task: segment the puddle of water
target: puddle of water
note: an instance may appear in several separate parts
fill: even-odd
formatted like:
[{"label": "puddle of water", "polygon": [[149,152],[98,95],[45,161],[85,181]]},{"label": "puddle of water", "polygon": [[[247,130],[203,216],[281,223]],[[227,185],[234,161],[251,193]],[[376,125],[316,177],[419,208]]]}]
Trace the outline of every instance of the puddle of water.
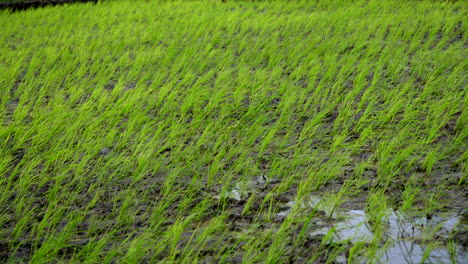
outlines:
[{"label": "puddle of water", "polygon": [[440,237],[444,238],[448,238],[451,232],[457,229],[457,227],[460,222],[462,217],[453,214],[445,217],[439,216],[435,216],[431,219],[424,217],[419,217],[411,218],[404,214],[390,209],[387,214],[387,218],[388,224],[386,232],[386,237],[393,240],[398,240],[404,238],[422,238],[426,235],[430,236],[435,234]]},{"label": "puddle of water", "polygon": [[236,188],[236,189],[233,190],[227,194],[227,197],[234,199],[238,201],[241,201],[243,196],[246,196],[241,194],[243,194],[240,190]]},{"label": "puddle of water", "polygon": [[[376,263],[387,264],[416,263],[452,263],[459,263],[468,264],[468,251],[460,247],[456,248],[454,254],[450,253],[448,249],[444,248],[431,248],[414,242],[417,240],[437,236],[441,238],[448,238],[451,233],[460,229],[459,224],[462,220],[462,216],[455,215],[443,216],[435,216],[430,219],[423,217],[410,217],[400,212],[391,209],[387,211],[384,221],[386,228],[384,235],[384,239],[388,242],[388,246],[380,251]],[[330,239],[329,242],[340,242],[349,241],[353,243],[361,242],[370,243],[375,242],[375,235],[369,223],[368,217],[364,211],[360,210],[352,210],[347,212],[334,212],[334,217],[339,220],[332,225],[322,227],[310,233],[309,236],[324,236],[329,235]],[[324,211],[330,216],[333,208],[332,204],[328,203],[317,197],[310,197],[309,206]],[[368,259],[364,259],[358,262],[365,263],[369,263]]]},{"label": "puddle of water", "polygon": [[331,200],[326,200],[315,196],[311,196],[308,201],[307,203],[310,207],[315,208],[320,211],[324,211],[325,212],[327,216],[331,217],[333,213],[333,209],[335,208],[336,204]]},{"label": "puddle of water", "polygon": [[[264,175],[257,177],[254,179],[249,181],[245,181],[237,182],[234,187],[222,197],[229,198],[239,201],[247,199],[249,195],[256,186],[262,186],[273,180],[268,177]],[[217,200],[221,198],[221,196],[216,196]]]},{"label": "puddle of water", "polygon": [[337,239],[342,241],[347,240],[354,242],[371,242],[373,239],[373,234],[367,222],[367,218],[365,212],[360,210],[353,210],[343,215],[343,216],[346,219],[334,225],[338,231],[337,235]]},{"label": "puddle of water", "polygon": [[365,212],[361,210],[352,210],[348,212],[334,212],[333,208],[336,206],[332,201],[327,201],[315,196],[311,196],[308,202],[308,205],[318,210],[323,211],[330,217],[334,214],[335,217],[342,219],[332,226],[323,227],[310,233],[311,236],[327,235],[331,232],[333,233],[330,242],[335,242],[350,241],[354,243],[359,242],[366,242],[370,243],[375,238],[368,224],[368,221]]},{"label": "puddle of water", "polygon": [[[462,217],[457,215],[445,216],[435,216],[430,219],[423,217],[410,217],[400,212],[391,209],[386,212],[386,216],[383,220],[386,225],[383,238],[388,242],[386,248],[381,249],[373,260],[375,263],[384,264],[421,263],[424,259],[424,263],[455,263],[468,264],[468,251],[459,247],[455,248],[455,256],[445,248],[431,248],[414,242],[425,237],[430,238],[436,236],[447,239],[451,233],[459,228]],[[334,201],[326,200],[316,196],[312,196],[307,200],[299,203],[292,201],[285,204],[286,210],[279,212],[276,216],[283,217],[288,215],[294,206],[314,208],[320,211],[324,211],[329,218],[337,219],[333,225],[320,221],[315,222],[321,227],[308,234],[312,237],[329,235],[329,242],[340,242],[349,241],[353,243],[361,242],[370,243],[375,242],[375,235],[369,223],[369,218],[363,210],[352,210],[345,212],[336,211]],[[265,175],[249,181],[238,182],[225,196],[238,201],[248,198],[254,188],[268,184],[269,180]],[[338,263],[347,263],[346,256],[340,256],[334,261]],[[357,263],[369,263],[369,258],[360,258]]]},{"label": "puddle of water", "polygon": [[358,210],[353,210],[339,215],[344,219],[337,223],[332,227],[323,227],[309,234],[312,236],[327,235],[330,231],[334,233],[330,242],[335,242],[350,241],[354,243],[359,242],[366,242],[370,243],[375,238],[367,223],[367,219],[364,211]]},{"label": "puddle of water", "polygon": [[[389,209],[384,220],[387,224],[385,234],[385,238],[393,241],[397,241],[405,238],[420,239],[426,236],[432,237],[434,235],[444,238],[448,238],[451,232],[456,229],[462,217],[454,214],[447,216],[435,216],[430,219],[423,217],[410,217],[400,212]],[[354,242],[371,242],[374,236],[369,223],[368,218],[365,212],[361,210],[351,210],[347,212],[334,212],[334,217],[340,220],[332,226],[328,227],[324,227],[311,233],[311,235],[320,235],[327,234],[333,228],[335,233],[334,242],[339,242],[347,240]],[[317,197],[312,197],[308,203],[312,207],[326,212],[329,217],[332,211],[333,205],[329,202],[324,201]],[[279,213],[284,215],[287,211]],[[290,207],[294,206],[293,203]]]},{"label": "puddle of water", "polygon": [[335,260],[335,263],[340,264],[344,264],[348,263],[346,256],[342,255],[338,256]]},{"label": "puddle of water", "polygon": [[[424,217],[411,218],[401,213],[390,210],[388,213],[388,225],[385,234],[386,238],[393,242],[389,247],[381,251],[381,256],[378,263],[387,264],[412,263],[440,263],[468,263],[468,252],[460,247],[456,248],[455,256],[449,252],[447,248],[436,248],[430,249],[426,246],[418,244],[412,240],[425,237],[424,236],[430,237],[436,235],[442,238],[448,238],[451,232],[456,231],[461,220],[461,216],[451,215],[446,217],[436,216],[431,219]],[[425,254],[427,250],[427,257],[425,260]]]},{"label": "puddle of water", "polygon": [[[399,240],[389,247],[380,252],[381,255],[378,259],[377,263],[382,264],[386,264],[419,263],[455,263],[464,264],[468,263],[468,256],[467,252],[460,248],[457,248],[456,256],[453,256],[446,248],[435,248],[431,250],[426,246],[423,246],[410,241]],[[368,263],[368,260],[362,260],[361,263]],[[431,251],[427,253],[427,258],[425,258],[425,252],[429,250]]]},{"label": "puddle of water", "polygon": [[289,208],[289,209],[282,211],[278,213],[277,212],[277,216],[282,217],[284,217],[290,214],[291,210],[295,205],[295,202],[293,201],[290,201],[284,205]]},{"label": "puddle of water", "polygon": [[226,196],[229,198],[234,199],[238,201],[240,201],[243,199],[247,198],[249,193],[247,184],[243,182],[240,182],[235,185],[235,186],[231,191],[227,192]]},{"label": "puddle of water", "polygon": [[[316,210],[325,212],[326,215],[330,217],[333,212],[334,204],[332,201],[328,201],[315,196],[311,196],[306,200],[308,201],[303,201],[297,204],[301,208],[315,208]],[[284,205],[286,207],[290,208],[286,210],[278,213],[277,216],[285,216],[289,214],[294,206],[296,206],[296,202],[294,201],[290,201]]]}]

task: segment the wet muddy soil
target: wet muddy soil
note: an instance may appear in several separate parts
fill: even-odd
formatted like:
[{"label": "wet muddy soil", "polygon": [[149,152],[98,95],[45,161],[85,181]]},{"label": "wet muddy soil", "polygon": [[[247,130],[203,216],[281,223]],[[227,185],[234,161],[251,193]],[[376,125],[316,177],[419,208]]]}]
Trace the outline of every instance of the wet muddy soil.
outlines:
[{"label": "wet muddy soil", "polygon": [[[423,217],[410,215],[393,208],[386,209],[380,212],[379,224],[378,228],[374,223],[375,219],[368,215],[361,200],[351,201],[337,206],[334,201],[319,195],[313,195],[302,201],[295,201],[292,193],[276,200],[282,204],[276,215],[275,222],[282,222],[293,211],[298,208],[306,211],[314,210],[318,212],[312,219],[308,234],[311,241],[322,241],[315,246],[325,243],[332,247],[340,244],[351,246],[358,243],[377,246],[379,248],[373,256],[366,256],[364,251],[359,258],[351,260],[352,263],[369,263],[369,262],[386,264],[401,263],[468,263],[468,256],[466,232],[468,226],[467,217],[467,212],[462,210],[453,210]],[[260,189],[267,190],[269,184],[277,182],[264,177],[260,177],[250,181],[234,183],[232,189],[217,199],[229,199],[236,201],[230,205],[242,204],[254,193],[261,193]],[[232,221],[237,222],[239,231],[249,228],[250,223],[242,223],[242,217]],[[335,263],[348,263],[349,259],[344,253],[335,258]]]}]

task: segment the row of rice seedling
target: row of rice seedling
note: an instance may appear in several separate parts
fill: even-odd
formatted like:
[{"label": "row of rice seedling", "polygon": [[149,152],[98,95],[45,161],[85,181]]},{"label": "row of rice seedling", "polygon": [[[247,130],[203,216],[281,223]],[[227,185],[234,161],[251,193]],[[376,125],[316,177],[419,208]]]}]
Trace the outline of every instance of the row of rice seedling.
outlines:
[{"label": "row of rice seedling", "polygon": [[[431,249],[445,248],[454,262],[464,254],[462,233],[466,220],[467,131],[466,92],[466,6],[465,2],[365,1],[269,2],[227,1],[115,1],[50,7],[20,12],[0,11],[0,176],[0,260],[7,262],[84,262],[205,263],[302,262],[363,261],[376,262],[382,259],[380,248],[393,246],[387,235],[391,221],[390,209],[413,217],[440,218],[455,213],[457,221],[446,237],[426,227],[417,237],[407,237],[425,249],[424,258],[432,259]],[[349,210],[362,210],[366,215],[364,222],[373,233],[369,242],[332,239]],[[316,230],[333,230],[315,237]],[[316,196],[321,197],[319,203],[309,201]]]}]

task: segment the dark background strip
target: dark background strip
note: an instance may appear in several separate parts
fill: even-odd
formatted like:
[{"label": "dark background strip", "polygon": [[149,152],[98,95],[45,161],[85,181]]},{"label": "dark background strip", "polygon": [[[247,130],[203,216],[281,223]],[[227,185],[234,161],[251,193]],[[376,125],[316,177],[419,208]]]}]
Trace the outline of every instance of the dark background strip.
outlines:
[{"label": "dark background strip", "polygon": [[14,11],[19,11],[34,8],[42,7],[51,5],[52,6],[69,3],[82,2],[80,3],[89,2],[93,2],[95,3],[99,1],[97,0],[27,0],[25,1],[16,1],[0,2],[0,10],[10,9]]}]

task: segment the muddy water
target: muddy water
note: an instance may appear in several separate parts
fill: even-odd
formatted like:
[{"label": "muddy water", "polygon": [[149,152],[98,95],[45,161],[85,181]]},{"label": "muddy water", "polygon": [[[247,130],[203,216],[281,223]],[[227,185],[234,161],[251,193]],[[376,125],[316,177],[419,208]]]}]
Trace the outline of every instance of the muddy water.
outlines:
[{"label": "muddy water", "polygon": [[[420,263],[453,263],[468,264],[468,251],[460,246],[456,246],[451,252],[447,248],[439,247],[431,247],[418,242],[426,238],[430,238],[437,237],[445,239],[449,238],[450,234],[457,231],[462,231],[461,219],[461,215],[454,214],[446,216],[434,216],[429,219],[425,217],[410,217],[400,212],[390,209],[384,213],[385,216],[383,220],[385,227],[383,238],[384,241],[379,241],[369,223],[369,218],[365,211],[359,210],[340,211],[334,210],[335,206],[332,201],[327,201],[316,196],[311,196],[307,203],[302,202],[299,206],[304,207],[308,206],[324,212],[328,217],[337,220],[330,224],[326,221],[315,221],[317,228],[308,234],[312,237],[319,237],[324,236],[328,239],[327,243],[336,243],[348,241],[355,243],[361,242],[368,243],[386,243],[381,250],[378,251],[376,256],[370,258],[363,257],[355,261],[358,263],[367,263],[371,262],[385,264]],[[345,256],[340,256],[334,261],[337,263],[346,263],[348,262]],[[281,212],[277,215],[287,215],[291,209]],[[293,202],[290,202],[286,205],[291,208],[297,205]]]},{"label": "muddy water", "polygon": [[[385,234],[387,239],[391,241],[390,246],[380,252],[381,256],[379,259],[380,263],[428,263],[468,263],[468,252],[461,247],[457,246],[451,253],[447,248],[431,248],[428,246],[416,243],[417,239],[434,236],[447,239],[452,232],[457,231],[461,231],[459,226],[462,216],[450,215],[445,217],[439,216],[432,217],[431,219],[425,218],[418,218],[412,219],[405,215],[391,210],[388,214],[388,227]],[[427,251],[427,257],[424,256]]]},{"label": "muddy water", "polygon": [[[441,240],[447,240],[454,232],[466,230],[466,224],[462,216],[458,214],[446,215],[435,215],[430,218],[424,217],[411,217],[401,212],[390,209],[383,213],[382,223],[385,224],[383,234],[378,238],[370,223],[370,217],[362,210],[352,210],[344,211],[336,206],[333,200],[323,198],[316,196],[311,196],[305,201],[300,202],[290,201],[283,205],[286,209],[276,215],[281,218],[286,217],[294,207],[309,208],[324,212],[326,217],[317,218],[313,230],[308,234],[312,237],[325,237],[325,242],[332,243],[350,242],[355,243],[374,243],[382,245],[382,249],[378,250],[375,256],[365,256],[352,261],[358,263],[372,263],[391,264],[414,263],[455,263],[468,264],[468,251],[461,246],[455,245],[452,250],[438,245],[432,246],[420,241],[429,241],[434,238]],[[257,186],[267,184],[270,179],[260,177],[251,181],[237,183],[225,196],[238,201],[247,199],[253,189]],[[348,263],[346,256],[340,255],[334,263]]]},{"label": "muddy water", "polygon": [[236,183],[232,189],[225,194],[220,196],[215,197],[218,198],[228,198],[233,199],[239,201],[247,199],[248,197],[256,187],[263,186],[272,181],[274,180],[268,177],[264,176],[260,176],[250,181],[241,181]]},{"label": "muddy water", "polygon": [[[436,236],[448,238],[449,234],[455,229],[460,217],[453,216],[445,218],[441,217],[437,217],[430,221],[425,218],[414,219],[410,221],[406,216],[396,213],[393,210],[388,212],[387,227],[384,236],[389,243],[387,247],[380,250],[377,255],[377,263],[399,264],[404,263],[468,263],[468,255],[466,250],[458,246],[452,254],[447,248],[432,248],[416,243],[417,240],[432,232]],[[358,210],[352,210],[341,214],[344,219],[330,227],[325,227],[310,233],[311,236],[326,235],[332,233],[332,242],[337,242],[350,241],[354,243],[359,242],[364,242],[371,243],[375,238],[371,228],[368,224],[368,220],[364,211]],[[364,258],[357,262],[366,263],[370,262]],[[424,256],[427,250],[427,257]]]},{"label": "muddy water", "polygon": [[[457,245],[451,252],[447,248],[431,247],[416,242],[426,238],[437,237],[447,239],[452,232],[461,231],[461,223],[462,216],[454,214],[447,216],[435,216],[430,219],[425,217],[413,218],[391,209],[386,212],[384,222],[386,226],[384,233],[384,239],[389,244],[378,252],[377,256],[373,258],[376,263],[396,264],[407,263],[468,263],[468,251]],[[334,218],[340,219],[332,225],[322,227],[310,233],[311,236],[325,236],[330,237],[330,242],[340,242],[349,241],[353,243],[361,242],[370,243],[377,243],[380,241],[375,241],[375,235],[369,224],[369,219],[365,212],[361,210],[351,210],[346,212],[341,212],[335,213]],[[312,197],[310,205],[315,205],[320,210],[324,210],[328,215],[332,212],[331,208],[324,208],[328,204],[325,202],[321,202],[319,197]],[[369,262],[367,258],[363,258],[357,261],[365,264]],[[338,259],[335,262],[343,262]]]},{"label": "muddy water", "polygon": [[[378,263],[398,264],[405,263],[468,263],[468,253],[459,248],[452,254],[445,248],[429,248],[410,241],[399,240],[394,242],[392,246],[380,251],[381,256]],[[431,250],[426,259],[425,256],[425,252]],[[364,259],[362,262],[367,263]]]},{"label": "muddy water", "polygon": [[369,243],[373,241],[374,237],[372,232],[370,228],[367,223],[367,219],[364,211],[358,210],[352,210],[345,213],[340,214],[340,218],[343,218],[343,220],[338,222],[332,226],[328,227],[324,227],[310,233],[311,236],[317,236],[326,235],[333,232],[332,237],[330,242],[335,242],[350,241],[354,243],[359,242],[365,242]]}]

